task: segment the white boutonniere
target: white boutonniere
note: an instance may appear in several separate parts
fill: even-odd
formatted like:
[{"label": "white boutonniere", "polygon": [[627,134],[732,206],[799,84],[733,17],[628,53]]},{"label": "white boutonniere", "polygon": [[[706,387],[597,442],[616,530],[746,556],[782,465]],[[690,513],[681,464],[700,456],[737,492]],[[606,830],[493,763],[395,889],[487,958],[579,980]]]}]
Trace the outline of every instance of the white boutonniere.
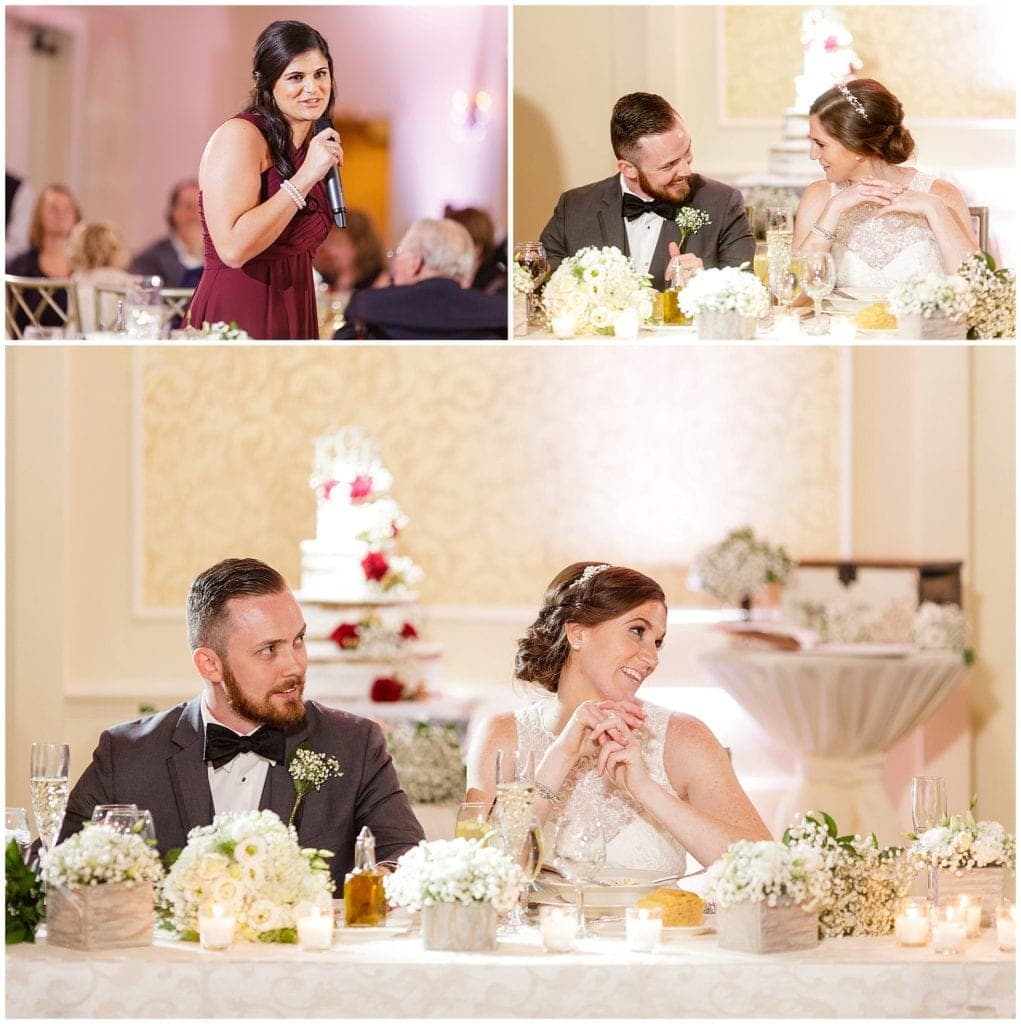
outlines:
[{"label": "white boutonniere", "polygon": [[680,232],[682,246],[688,236],[696,232],[701,228],[711,223],[708,213],[703,210],[689,206],[682,206],[675,215],[675,220]]},{"label": "white boutonniere", "polygon": [[334,777],[339,778],[343,776],[339,762],[335,757],[314,751],[307,743],[303,742],[297,746],[288,763],[288,769],[295,786],[296,798],[290,814],[288,824],[293,824],[302,800],[313,789],[318,791],[325,782]]}]

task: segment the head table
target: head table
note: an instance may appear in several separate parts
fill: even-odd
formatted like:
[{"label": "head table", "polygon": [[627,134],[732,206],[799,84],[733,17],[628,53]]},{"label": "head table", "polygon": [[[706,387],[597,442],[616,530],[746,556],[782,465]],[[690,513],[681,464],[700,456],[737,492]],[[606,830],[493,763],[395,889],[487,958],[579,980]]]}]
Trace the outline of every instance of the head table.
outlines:
[{"label": "head table", "polygon": [[757,955],[719,950],[714,932],[669,938],[653,953],[629,953],[619,923],[596,924],[601,931],[569,953],[545,954],[535,926],[501,939],[494,953],[425,952],[418,931],[369,937],[355,929],[337,929],[331,950],[311,954],[289,945],[238,944],[229,952],[202,951],[197,944],[158,938],[152,947],[86,953],[48,946],[45,941],[8,947],[6,981],[7,1017],[174,1018],[484,1018],[983,1017],[1014,1017],[1015,958],[997,949],[995,929],[984,929],[958,957],[939,957],[932,948],[899,948],[893,937],[831,939],[803,952]]}]

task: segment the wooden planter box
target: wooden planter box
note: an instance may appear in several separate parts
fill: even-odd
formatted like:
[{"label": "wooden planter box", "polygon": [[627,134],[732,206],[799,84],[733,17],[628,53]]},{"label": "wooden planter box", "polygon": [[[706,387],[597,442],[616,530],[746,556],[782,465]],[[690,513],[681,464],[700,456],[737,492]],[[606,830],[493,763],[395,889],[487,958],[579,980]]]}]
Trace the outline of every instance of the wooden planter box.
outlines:
[{"label": "wooden planter box", "polygon": [[755,953],[785,952],[810,948],[818,944],[818,912],[806,912],[799,906],[789,904],[770,907],[764,902],[747,902],[725,907],[718,907],[717,914],[718,942],[720,948]]},{"label": "wooden planter box", "polygon": [[47,892],[46,934],[48,944],[83,950],[111,949],[151,945],[154,920],[153,905],[153,884],[137,883],[131,886],[119,883],[74,888],[52,887]]},{"label": "wooden planter box", "polygon": [[1001,866],[966,869],[959,874],[950,869],[938,869],[937,874],[936,900],[955,897],[964,894],[982,901],[981,926],[988,927],[995,925],[996,908],[1004,899],[1005,868]]},{"label": "wooden planter box", "polygon": [[469,903],[441,903],[423,907],[422,914],[422,934],[424,947],[431,950],[488,951],[496,948],[497,914],[491,902],[481,902]]}]

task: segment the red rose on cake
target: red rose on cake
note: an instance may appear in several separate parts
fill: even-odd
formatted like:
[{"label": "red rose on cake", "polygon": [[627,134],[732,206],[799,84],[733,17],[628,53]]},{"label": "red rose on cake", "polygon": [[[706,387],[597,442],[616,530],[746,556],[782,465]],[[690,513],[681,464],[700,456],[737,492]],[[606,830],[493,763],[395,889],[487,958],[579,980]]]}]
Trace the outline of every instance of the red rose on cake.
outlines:
[{"label": "red rose on cake", "polygon": [[378,552],[369,552],[361,562],[364,573],[367,580],[378,582],[384,579],[390,568],[388,561],[382,553]]},{"label": "red rose on cake", "polygon": [[409,622],[405,622],[400,632],[400,636],[405,639],[418,639],[418,633],[414,626]]},{"label": "red rose on cake", "polygon": [[402,700],[404,688],[402,683],[397,679],[390,677],[379,677],[373,681],[370,693],[371,700],[375,702],[395,702]]},{"label": "red rose on cake", "polygon": [[335,642],[343,649],[353,649],[358,647],[360,641],[361,635],[360,627],[356,624],[348,623],[342,623],[330,634],[330,638]]}]

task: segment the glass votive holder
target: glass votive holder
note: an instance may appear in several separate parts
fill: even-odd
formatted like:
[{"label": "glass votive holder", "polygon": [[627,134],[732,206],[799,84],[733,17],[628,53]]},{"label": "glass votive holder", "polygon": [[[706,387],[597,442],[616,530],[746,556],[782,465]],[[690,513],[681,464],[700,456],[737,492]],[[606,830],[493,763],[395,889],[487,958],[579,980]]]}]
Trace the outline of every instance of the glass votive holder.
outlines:
[{"label": "glass votive holder", "polygon": [[1005,900],[996,908],[996,924],[998,948],[1002,951],[1013,953],[1016,949],[1016,905],[1009,900]]},{"label": "glass votive holder", "polygon": [[773,330],[775,337],[789,340],[798,338],[800,334],[800,317],[795,314],[786,314],[778,312],[774,314],[773,322],[774,326]]},{"label": "glass votive holder", "polygon": [[836,342],[849,342],[855,339],[857,332],[857,325],[853,315],[832,313],[830,319],[830,335],[832,340]]},{"label": "glass votive holder", "polygon": [[569,339],[574,337],[576,328],[576,317],[570,313],[562,313],[551,317],[551,327],[554,334],[558,339]]},{"label": "glass votive holder", "polygon": [[329,949],[332,944],[334,921],[333,913],[320,910],[318,906],[313,906],[305,913],[296,917],[296,927],[300,949],[307,952],[317,952]]},{"label": "glass votive holder", "polygon": [[941,901],[931,912],[932,933],[934,948],[938,954],[947,956],[960,954],[964,947],[967,935],[967,922],[965,913],[957,901]]},{"label": "glass votive holder", "polygon": [[233,940],[236,922],[234,916],[227,913],[226,909],[220,904],[214,903],[208,909],[208,913],[200,912],[198,918],[200,944],[203,949],[212,950],[230,950]]},{"label": "glass votive holder", "polygon": [[661,941],[663,924],[662,907],[644,907],[633,906],[626,908],[625,927],[626,946],[632,952],[652,952]]},{"label": "glass votive holder", "polygon": [[577,927],[577,913],[575,908],[571,906],[546,905],[540,908],[539,915],[540,931],[544,949],[548,952],[558,953],[570,951],[574,946]]},{"label": "glass votive holder", "polygon": [[968,938],[977,938],[980,933],[982,908],[981,898],[977,899],[966,894],[962,894],[955,897],[955,901],[964,917],[966,924],[966,933]]},{"label": "glass votive holder", "polygon": [[928,943],[930,928],[928,899],[922,897],[906,897],[898,900],[895,906],[894,929],[896,940],[900,946],[923,946]]},{"label": "glass votive holder", "polygon": [[638,311],[633,309],[626,309],[615,313],[613,319],[614,335],[620,340],[637,340],[640,320]]}]

